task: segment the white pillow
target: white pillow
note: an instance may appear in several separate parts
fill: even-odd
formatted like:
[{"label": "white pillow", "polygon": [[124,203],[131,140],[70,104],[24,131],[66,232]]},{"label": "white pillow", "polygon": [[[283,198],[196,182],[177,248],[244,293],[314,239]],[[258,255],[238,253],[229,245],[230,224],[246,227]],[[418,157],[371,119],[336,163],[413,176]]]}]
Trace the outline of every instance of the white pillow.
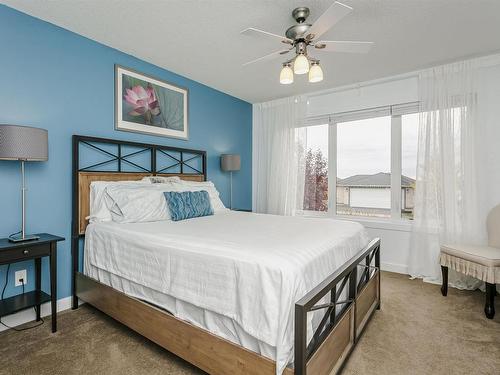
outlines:
[{"label": "white pillow", "polygon": [[118,186],[135,185],[140,184],[145,185],[146,183],[142,181],[93,181],[90,185],[90,209],[88,218],[91,223],[95,222],[112,221],[112,218],[110,210],[112,207],[112,202],[109,202],[106,192],[106,188],[109,186]]},{"label": "white pillow", "polygon": [[167,183],[176,182],[180,181],[180,177],[176,176],[147,176],[142,179],[142,181],[147,182],[154,184],[159,183]]},{"label": "white pillow", "polygon": [[168,184],[142,184],[144,185],[112,186],[106,187],[107,202],[111,212],[111,216],[113,221],[120,223],[149,222],[154,221],[171,220],[164,195],[164,191],[171,191],[175,189]]},{"label": "white pillow", "polygon": [[136,185],[111,185],[106,188],[106,201],[108,208],[111,212],[111,217],[113,221],[120,223],[147,222],[155,221],[170,220],[170,215],[165,197],[163,193],[169,191],[174,191],[178,192],[187,191],[199,191],[204,190],[208,192],[213,210],[215,214],[227,211],[220,199],[219,194],[212,182],[194,183],[177,183],[160,183]]},{"label": "white pillow", "polygon": [[220,198],[220,195],[212,181],[204,181],[200,182],[196,181],[180,180],[174,183],[178,186],[178,191],[199,191],[203,190],[207,191],[210,197],[211,202],[214,213],[229,211],[224,205]]}]

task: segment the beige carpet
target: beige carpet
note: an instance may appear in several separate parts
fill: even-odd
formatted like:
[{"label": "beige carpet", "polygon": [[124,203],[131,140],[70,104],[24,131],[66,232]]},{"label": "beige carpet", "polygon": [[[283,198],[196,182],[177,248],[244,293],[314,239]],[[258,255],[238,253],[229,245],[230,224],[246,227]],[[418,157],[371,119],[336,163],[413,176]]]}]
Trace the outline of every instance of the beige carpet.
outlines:
[{"label": "beige carpet", "polygon": [[[483,313],[484,293],[461,291],[450,288],[448,297],[442,297],[438,286],[423,283],[398,274],[382,273],[382,310],[377,312],[352,355],[343,374],[500,374],[500,303],[496,302],[497,316],[491,321],[486,319]],[[81,306],[78,310],[59,314],[59,332],[51,335],[49,321],[40,327],[24,332],[7,331],[0,334],[0,374],[198,374],[202,372],[90,307]]]}]

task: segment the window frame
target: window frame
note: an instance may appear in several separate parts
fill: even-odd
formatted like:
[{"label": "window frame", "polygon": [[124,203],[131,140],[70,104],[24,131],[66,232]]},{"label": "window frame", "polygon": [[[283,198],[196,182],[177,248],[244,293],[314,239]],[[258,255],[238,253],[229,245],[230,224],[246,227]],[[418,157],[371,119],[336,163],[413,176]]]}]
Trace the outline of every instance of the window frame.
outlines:
[{"label": "window frame", "polygon": [[[397,223],[401,230],[407,230],[413,220],[409,219],[403,219],[401,210],[402,202],[401,184],[402,166],[402,116],[409,114],[420,113],[419,102],[406,103],[372,108],[320,116],[313,116],[307,117],[303,127],[318,125],[328,125],[328,211],[299,210],[297,213],[304,216],[327,217],[359,221],[365,223]],[[377,217],[373,218],[353,215],[338,215],[336,210],[337,196],[336,192],[337,184],[337,129],[338,123],[375,118],[385,116],[391,116],[391,213],[389,218]]]}]

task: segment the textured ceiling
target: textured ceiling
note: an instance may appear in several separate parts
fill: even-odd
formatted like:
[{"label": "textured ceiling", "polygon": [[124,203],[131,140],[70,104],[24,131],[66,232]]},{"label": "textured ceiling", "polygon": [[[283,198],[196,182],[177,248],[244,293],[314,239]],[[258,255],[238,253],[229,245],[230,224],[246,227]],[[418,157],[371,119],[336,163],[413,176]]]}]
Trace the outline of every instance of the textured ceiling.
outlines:
[{"label": "textured ceiling", "polygon": [[210,0],[36,0],[0,0],[4,4],[155,64],[250,102],[259,102],[280,97],[320,90],[406,72],[465,57],[488,54],[500,50],[500,0],[343,0],[355,10],[323,36],[327,40],[366,40],[376,42],[374,47],[368,55],[332,53],[312,51],[312,55],[321,59],[325,77],[322,83],[308,84],[306,76],[297,76],[294,84],[285,86],[278,84],[281,59],[244,67],[242,63],[282,48],[281,43],[240,35],[240,31],[248,27],[256,27],[280,34],[294,22],[290,13],[295,6],[307,6],[311,8],[311,15],[308,21],[313,21],[331,4],[333,0]]}]

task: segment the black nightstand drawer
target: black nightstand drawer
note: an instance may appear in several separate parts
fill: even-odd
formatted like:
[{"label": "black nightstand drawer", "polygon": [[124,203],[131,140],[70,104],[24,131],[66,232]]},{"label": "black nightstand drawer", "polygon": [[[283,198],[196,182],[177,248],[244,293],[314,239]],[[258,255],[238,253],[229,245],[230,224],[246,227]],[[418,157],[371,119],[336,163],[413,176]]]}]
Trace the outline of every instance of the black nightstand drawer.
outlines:
[{"label": "black nightstand drawer", "polygon": [[0,251],[0,264],[4,262],[12,263],[18,261],[26,260],[42,256],[46,256],[50,254],[50,244],[35,244],[31,245],[25,242],[24,247],[16,248],[5,250]]}]

